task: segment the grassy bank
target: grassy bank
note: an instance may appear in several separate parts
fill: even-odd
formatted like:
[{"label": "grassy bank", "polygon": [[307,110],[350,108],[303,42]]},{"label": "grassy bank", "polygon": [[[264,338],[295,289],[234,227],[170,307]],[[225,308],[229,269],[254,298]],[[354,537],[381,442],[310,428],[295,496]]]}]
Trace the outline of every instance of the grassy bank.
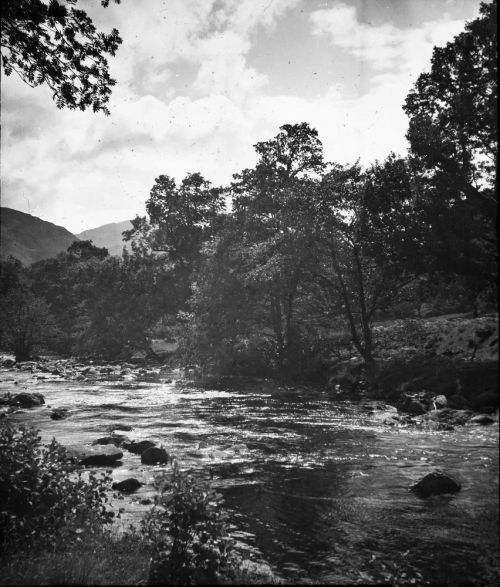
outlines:
[{"label": "grassy bank", "polygon": [[94,531],[87,531],[80,536],[80,541],[66,549],[62,543],[48,549],[37,549],[30,552],[23,552],[3,557],[0,566],[0,581],[2,585],[146,585],[151,555],[151,547],[143,537],[136,533],[119,534],[109,529],[95,528]]}]

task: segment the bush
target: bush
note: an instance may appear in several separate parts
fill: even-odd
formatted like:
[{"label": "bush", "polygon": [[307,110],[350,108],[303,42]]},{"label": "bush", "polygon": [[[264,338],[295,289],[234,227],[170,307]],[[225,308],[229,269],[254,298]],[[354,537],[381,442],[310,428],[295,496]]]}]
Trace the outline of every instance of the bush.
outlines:
[{"label": "bush", "polygon": [[210,488],[208,484],[191,476],[174,471],[171,486],[171,493],[159,496],[156,506],[148,513],[143,521],[143,530],[153,544],[153,554],[148,584],[215,584],[223,581],[223,576],[229,572],[231,564],[231,553],[233,541],[227,536],[226,515],[220,508],[222,496]]},{"label": "bush", "polygon": [[68,547],[79,540],[79,535],[95,525],[96,521],[102,524],[108,523],[114,515],[106,506],[110,477],[104,474],[97,475],[93,472],[85,472],[77,469],[62,446],[54,440],[47,446],[42,446],[40,437],[34,429],[21,426],[17,429],[6,425],[0,428],[0,548],[3,554],[42,550],[61,545]]}]

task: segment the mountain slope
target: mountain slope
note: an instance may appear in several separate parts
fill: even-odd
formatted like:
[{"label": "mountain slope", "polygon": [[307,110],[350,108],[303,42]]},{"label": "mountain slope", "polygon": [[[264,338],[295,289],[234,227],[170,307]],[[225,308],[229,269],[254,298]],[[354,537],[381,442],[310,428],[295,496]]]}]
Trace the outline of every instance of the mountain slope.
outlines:
[{"label": "mountain slope", "polygon": [[11,255],[19,260],[25,265],[29,265],[37,261],[55,256],[60,253],[65,251],[78,237],[62,227],[25,213],[5,207],[0,207],[0,256],[3,261]]},{"label": "mountain slope", "polygon": [[[96,228],[87,230],[77,235],[80,240],[91,240],[95,246],[107,248],[110,255],[116,255],[121,256],[123,248],[125,244],[122,240],[122,232],[131,228],[133,224],[128,220],[117,223],[109,223]],[[128,250],[131,246],[127,243]]]}]

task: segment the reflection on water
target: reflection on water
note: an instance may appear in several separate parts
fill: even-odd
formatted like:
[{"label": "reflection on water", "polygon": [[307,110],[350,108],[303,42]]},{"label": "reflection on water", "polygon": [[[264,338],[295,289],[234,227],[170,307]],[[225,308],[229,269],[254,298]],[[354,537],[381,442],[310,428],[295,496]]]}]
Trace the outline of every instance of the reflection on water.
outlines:
[{"label": "reflection on water", "polygon": [[[490,559],[498,556],[498,426],[458,429],[453,432],[426,432],[385,427],[355,403],[336,403],[326,394],[315,392],[313,397],[263,392],[196,390],[181,382],[165,383],[150,378],[146,381],[85,383],[29,381],[25,385],[43,393],[49,406],[70,408],[69,419],[53,422],[46,406],[14,416],[19,420],[33,419],[47,441],[54,435],[62,444],[93,442],[115,424],[131,424],[130,439],[153,439],[177,457],[183,468],[204,472],[225,495],[225,506],[231,511],[232,530],[238,546],[250,556],[266,559],[282,577],[291,582],[313,580],[331,583],[402,581],[422,574],[421,580],[453,584],[464,579],[485,583],[484,569]],[[124,520],[135,521],[149,508],[138,501],[153,494],[155,468],[142,465],[139,456],[125,452],[123,466],[112,470],[116,481],[133,475],[146,484],[134,498],[125,498],[119,505],[125,508]],[[436,468],[444,469],[462,484],[461,493],[422,500],[408,492],[408,486]],[[0,390],[13,390],[13,383],[4,379]]]}]

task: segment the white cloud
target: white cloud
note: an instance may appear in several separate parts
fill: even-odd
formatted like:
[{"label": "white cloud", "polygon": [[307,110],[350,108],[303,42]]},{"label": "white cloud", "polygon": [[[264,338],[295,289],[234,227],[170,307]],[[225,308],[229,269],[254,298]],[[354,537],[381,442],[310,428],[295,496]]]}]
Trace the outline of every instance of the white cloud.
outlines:
[{"label": "white cloud", "polygon": [[[294,9],[299,0],[138,0],[101,10],[95,2],[86,4],[99,29],[118,28],[125,41],[110,64],[117,81],[110,104],[111,117],[56,109],[46,88],[31,89],[11,77],[2,86],[2,174],[4,193],[2,204],[26,211],[29,198],[31,213],[78,232],[104,223],[123,220],[144,212],[144,204],[156,176],[164,173],[180,180],[188,172],[199,171],[215,184],[226,184],[234,173],[257,162],[252,144],[276,135],[281,124],[307,121],[319,131],[327,159],[342,163],[353,162],[359,158],[366,164],[393,151],[404,153],[406,145],[404,137],[407,121],[401,107],[415,76],[428,64],[432,46],[449,40],[464,24],[460,21],[426,23],[419,29],[403,31],[389,24],[377,28],[358,23],[354,9],[339,3],[331,9],[313,12],[311,19],[314,33],[329,39],[332,44],[373,66],[364,94],[352,97],[342,88],[333,88],[315,99],[296,95],[271,95],[268,78],[248,63],[247,55],[263,30],[270,31],[287,10]],[[184,63],[191,67],[190,73],[183,71]]]},{"label": "white cloud", "polygon": [[357,18],[355,7],[339,3],[330,8],[313,11],[310,16],[314,34],[328,37],[332,45],[345,50],[377,70],[416,76],[429,66],[432,50],[435,45],[441,45],[450,40],[464,28],[464,20],[452,20],[445,14],[440,21],[425,22],[420,28],[402,29],[390,24],[384,24],[376,26],[359,22]]}]

